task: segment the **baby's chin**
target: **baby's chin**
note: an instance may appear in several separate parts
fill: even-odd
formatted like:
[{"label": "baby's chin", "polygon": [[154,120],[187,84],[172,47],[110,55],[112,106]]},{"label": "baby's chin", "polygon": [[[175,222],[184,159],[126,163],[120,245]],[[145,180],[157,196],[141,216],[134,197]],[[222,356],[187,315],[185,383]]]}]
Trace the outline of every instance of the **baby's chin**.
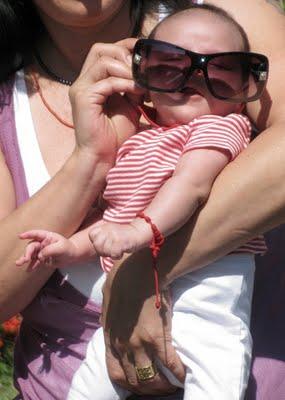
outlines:
[{"label": "baby's chin", "polygon": [[203,115],[210,114],[210,110],[197,111],[191,110],[186,110],[186,111],[175,113],[166,117],[164,113],[159,114],[159,111],[157,114],[157,121],[159,125],[164,126],[184,125],[189,123],[196,118],[201,116]]},{"label": "baby's chin", "polygon": [[157,117],[158,123],[164,126],[171,126],[181,124],[187,124],[194,119],[203,115],[212,114],[210,105],[205,97],[198,95],[188,98],[188,101],[175,101],[171,96],[169,101],[172,100],[172,104],[165,104],[159,103],[155,105],[157,112]]}]

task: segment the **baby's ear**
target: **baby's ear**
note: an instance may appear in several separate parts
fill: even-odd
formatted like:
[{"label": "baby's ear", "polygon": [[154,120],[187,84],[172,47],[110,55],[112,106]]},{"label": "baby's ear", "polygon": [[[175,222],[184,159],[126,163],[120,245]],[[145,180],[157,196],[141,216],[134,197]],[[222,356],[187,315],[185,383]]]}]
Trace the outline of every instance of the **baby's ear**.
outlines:
[{"label": "baby's ear", "polygon": [[244,112],[244,111],[246,107],[246,103],[240,103],[242,104],[237,104],[236,107],[236,113],[240,113]]}]

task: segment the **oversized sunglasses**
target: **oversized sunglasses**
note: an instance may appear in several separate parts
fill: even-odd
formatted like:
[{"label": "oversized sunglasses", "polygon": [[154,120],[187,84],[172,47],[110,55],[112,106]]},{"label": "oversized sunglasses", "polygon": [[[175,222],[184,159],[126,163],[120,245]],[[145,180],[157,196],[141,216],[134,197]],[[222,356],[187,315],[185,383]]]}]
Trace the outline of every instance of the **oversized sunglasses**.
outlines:
[{"label": "oversized sunglasses", "polygon": [[133,62],[132,66],[134,79],[138,85],[152,91],[165,92],[174,92],[186,90],[188,86],[193,85],[195,89],[199,91],[199,87],[206,84],[209,91],[216,98],[230,102],[237,103],[253,101],[259,99],[266,85],[269,65],[267,57],[261,54],[249,52],[228,52],[209,54],[202,54],[190,51],[170,43],[152,39],[141,39],[136,42],[133,53]]}]

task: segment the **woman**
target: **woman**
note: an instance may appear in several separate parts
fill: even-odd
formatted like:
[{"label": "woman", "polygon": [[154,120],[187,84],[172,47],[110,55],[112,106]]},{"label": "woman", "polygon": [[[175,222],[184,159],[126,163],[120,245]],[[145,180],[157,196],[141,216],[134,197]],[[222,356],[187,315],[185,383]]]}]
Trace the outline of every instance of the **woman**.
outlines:
[{"label": "woman", "polygon": [[[35,78],[37,92],[33,92],[33,85],[29,85],[31,110],[42,155],[53,179],[48,182],[48,174],[32,187],[35,191],[45,184],[30,200],[14,211],[16,204],[12,179],[2,156],[1,161],[1,192],[1,257],[0,278],[2,283],[0,295],[1,315],[4,319],[24,308],[35,298],[25,310],[20,343],[16,351],[16,370],[23,395],[33,398],[64,398],[69,382],[83,355],[88,339],[97,327],[91,302],[87,302],[76,290],[76,285],[85,278],[85,295],[91,296],[89,281],[95,280],[95,269],[88,266],[80,268],[80,277],[75,277],[70,268],[62,281],[57,273],[36,297],[37,292],[45,283],[51,274],[46,268],[32,273],[16,269],[14,262],[24,247],[16,238],[18,233],[36,226],[70,235],[78,227],[103,185],[105,174],[112,164],[116,148],[114,133],[110,126],[106,133],[101,124],[107,122],[102,117],[101,97],[93,97],[92,84],[110,73],[129,78],[128,71],[115,62],[109,63],[108,52],[104,46],[105,58],[100,61],[103,47],[97,46],[90,52],[82,69],[81,75],[71,92],[71,97],[77,142],[74,150],[74,142],[69,105],[67,95],[68,88],[51,78],[49,70],[55,71],[53,77],[71,81],[75,78],[92,43],[99,41],[111,42],[130,35],[131,27],[128,21],[129,2],[103,1],[98,14],[98,3],[81,2],[62,0],[61,2],[37,0],[35,2],[50,37],[42,41],[40,47],[36,47],[37,53],[36,71],[28,69],[28,74]],[[120,352],[132,390],[138,390],[142,393],[156,393],[171,390],[171,386],[158,375],[151,381],[138,385],[132,364],[129,368],[124,352]],[[236,17],[248,31],[253,50],[267,52],[255,42],[255,36],[248,28],[244,9],[249,5],[244,1],[229,6],[225,1],[212,2],[223,7]],[[272,32],[280,26],[279,16],[267,5],[253,0],[250,5],[258,20],[273,18]],[[126,103],[119,102],[121,110],[115,107],[119,105],[115,98],[109,105],[108,114],[120,124],[120,112]],[[137,341],[136,362],[140,365],[149,365],[149,357]],[[265,41],[272,52],[272,62],[275,66],[274,55],[281,54],[276,33],[274,39]],[[183,375],[183,370],[170,345],[168,350],[172,356],[172,368],[178,377]],[[281,122],[278,109],[273,113],[271,130],[278,136]],[[186,254],[193,253],[193,266],[205,265],[209,261],[204,253],[204,260],[189,247]],[[111,374],[119,382],[124,377],[117,361],[110,358],[113,363]],[[230,246],[220,250],[213,240],[213,250],[209,254],[214,258],[229,250]],[[102,129],[101,140],[96,142],[92,133],[93,129]],[[113,333],[117,330],[110,308],[107,331],[111,322]],[[113,51],[119,51],[118,57],[126,58],[129,51],[111,47]],[[239,244],[255,234],[251,228],[248,235],[241,235]],[[119,86],[119,80],[108,80],[109,93],[114,89],[109,84]],[[268,228],[260,214],[254,217],[261,220],[260,230]],[[198,221],[197,242],[201,242],[198,228],[203,215],[208,218],[205,210]],[[145,287],[141,288],[143,297],[148,289],[147,278],[144,274]],[[61,330],[63,310],[69,318]],[[279,206],[268,204],[267,209],[269,215]],[[235,181],[233,167],[226,174]],[[258,190],[251,195],[256,201],[260,194]],[[254,144],[249,151],[254,151],[262,158]],[[37,166],[30,165],[29,171],[38,171]],[[246,156],[236,164],[245,165]],[[68,322],[73,329],[72,334],[68,334]],[[213,213],[210,199],[208,216]],[[79,314],[84,316],[83,320],[74,318]],[[138,94],[130,83],[129,90]],[[132,46],[132,42],[124,42],[125,46]],[[163,359],[165,353],[158,348]],[[261,142],[266,144],[266,135]],[[41,372],[40,380],[35,376]],[[154,314],[153,321],[159,321]],[[78,341],[83,345],[79,350]],[[99,121],[94,128],[94,120]],[[166,363],[171,367],[171,359]],[[32,161],[29,156],[24,160]],[[59,317],[56,324],[55,315]],[[128,310],[129,317],[133,314]],[[128,286],[131,299],[132,294]],[[49,73],[45,74],[43,68]]]},{"label": "woman", "polygon": [[[86,90],[80,94],[80,80],[73,91],[72,100],[76,111],[77,104],[87,113],[74,114],[75,130],[72,122],[71,107],[68,97],[69,86],[82,70],[82,75],[105,74],[104,66],[96,65],[97,49],[92,49],[84,65],[84,61],[93,43],[102,42],[109,43],[132,36],[133,30],[138,32],[146,3],[139,1],[117,1],[107,0],[99,2],[61,0],[18,2],[7,0],[1,6],[1,48],[6,62],[1,71],[1,149],[0,167],[1,181],[1,201],[0,212],[2,233],[6,229],[1,248],[1,319],[5,320],[9,315],[23,310],[23,323],[15,354],[15,372],[17,379],[17,386],[23,398],[62,399],[66,397],[71,379],[85,354],[87,342],[99,323],[99,311],[88,298],[94,299],[93,286],[97,279],[95,263],[64,271],[64,276],[55,274],[45,287],[38,293],[54,271],[40,271],[36,274],[14,268],[15,257],[22,245],[17,239],[18,233],[40,220],[42,225],[69,235],[78,228],[103,186],[106,173],[112,165],[117,148],[116,133],[112,127],[122,123],[120,112],[124,104],[124,99],[120,99],[118,110],[110,103],[108,109],[112,123],[106,133],[99,122],[94,126],[96,119],[96,107],[89,107],[90,91]],[[102,140],[93,148],[94,142],[90,133],[91,126],[102,133]],[[159,391],[167,390],[172,387],[164,380]],[[80,139],[76,142],[75,133],[80,131]],[[118,66],[114,62],[110,67],[115,71]],[[10,74],[20,69],[15,76]],[[126,48],[124,58],[129,53]],[[132,106],[131,111],[137,119]],[[132,39],[125,44],[136,41]]]}]

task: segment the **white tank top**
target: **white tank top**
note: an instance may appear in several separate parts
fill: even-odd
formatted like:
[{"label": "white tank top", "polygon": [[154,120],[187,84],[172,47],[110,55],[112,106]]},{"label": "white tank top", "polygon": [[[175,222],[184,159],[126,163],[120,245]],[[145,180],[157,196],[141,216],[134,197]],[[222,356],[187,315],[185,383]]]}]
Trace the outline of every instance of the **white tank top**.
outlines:
[{"label": "white tank top", "polygon": [[[23,71],[21,70],[16,73],[15,83],[13,95],[17,136],[21,156],[24,168],[29,195],[31,196],[35,193],[50,180],[50,177],[42,156],[34,127]],[[82,263],[72,267],[62,268],[59,270],[68,281],[78,290],[87,297],[92,299],[99,306],[102,302],[102,294],[101,290],[106,276],[103,272],[98,259],[98,262]]]}]

